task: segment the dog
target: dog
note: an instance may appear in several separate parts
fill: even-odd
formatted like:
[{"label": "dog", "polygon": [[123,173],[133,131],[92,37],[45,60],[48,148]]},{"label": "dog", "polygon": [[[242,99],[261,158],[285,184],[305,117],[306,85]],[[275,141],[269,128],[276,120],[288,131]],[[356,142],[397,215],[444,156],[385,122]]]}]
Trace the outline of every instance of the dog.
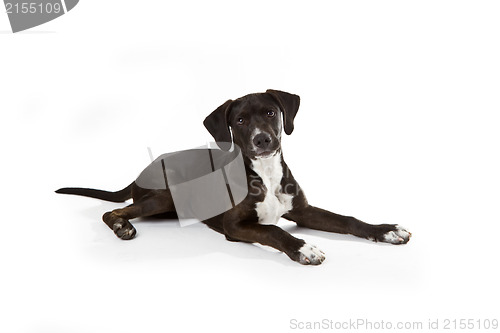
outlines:
[{"label": "dog", "polygon": [[[248,193],[241,202],[225,212],[202,221],[210,228],[225,235],[227,240],[260,244],[270,246],[284,253],[292,260],[305,265],[320,265],[325,259],[324,252],[289,233],[276,225],[281,217],[294,222],[299,226],[329,232],[352,235],[374,241],[395,244],[407,244],[412,234],[399,225],[386,224],[374,225],[363,222],[353,217],[340,215],[310,205],[283,158],[281,143],[282,132],[288,135],[292,134],[294,127],[294,120],[299,109],[300,96],[282,91],[270,89],[263,93],[253,93],[234,100],[227,101],[205,118],[204,125],[222,150],[228,150],[231,143],[241,148],[248,185]],[[130,222],[131,219],[170,213],[175,215],[176,210],[170,189],[147,189],[140,187],[135,180],[124,189],[114,192],[83,188],[60,188],[57,193],[81,195],[116,202],[124,202],[132,197],[134,203],[126,207],[106,212],[102,218],[106,225],[121,239],[128,240],[135,237],[137,231]]]}]

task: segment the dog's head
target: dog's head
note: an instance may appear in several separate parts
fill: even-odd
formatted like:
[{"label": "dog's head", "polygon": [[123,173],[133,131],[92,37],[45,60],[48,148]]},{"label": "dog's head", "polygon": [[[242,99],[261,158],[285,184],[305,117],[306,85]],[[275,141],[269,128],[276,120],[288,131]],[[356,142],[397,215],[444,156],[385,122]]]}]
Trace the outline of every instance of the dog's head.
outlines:
[{"label": "dog's head", "polygon": [[281,134],[283,129],[287,135],[291,134],[294,128],[294,119],[297,113],[300,102],[299,96],[276,90],[268,90],[264,93],[250,94],[235,100],[229,100],[215,110],[204,120],[204,124],[221,149],[228,150],[233,142],[241,148],[243,154],[251,159],[271,157],[280,149]]}]

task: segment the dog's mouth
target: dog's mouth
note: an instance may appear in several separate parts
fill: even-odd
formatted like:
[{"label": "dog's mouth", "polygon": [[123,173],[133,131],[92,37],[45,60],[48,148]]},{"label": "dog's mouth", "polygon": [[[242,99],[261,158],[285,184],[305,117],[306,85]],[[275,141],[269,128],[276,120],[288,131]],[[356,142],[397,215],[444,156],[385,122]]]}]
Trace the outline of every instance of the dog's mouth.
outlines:
[{"label": "dog's mouth", "polygon": [[278,153],[278,149],[269,151],[255,152],[254,150],[253,155],[256,160],[257,159],[265,159],[270,158],[274,156]]},{"label": "dog's mouth", "polygon": [[265,151],[267,152],[263,152],[259,154],[256,154],[256,157],[259,158],[268,158],[274,156],[276,153],[276,151]]}]

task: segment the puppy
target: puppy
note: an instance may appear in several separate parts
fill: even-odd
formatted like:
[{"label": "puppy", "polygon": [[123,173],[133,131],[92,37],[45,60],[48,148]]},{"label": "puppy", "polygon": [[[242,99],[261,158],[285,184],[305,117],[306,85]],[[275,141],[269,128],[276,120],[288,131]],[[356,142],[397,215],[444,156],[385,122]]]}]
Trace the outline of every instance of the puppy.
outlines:
[{"label": "puppy", "polygon": [[[290,136],[294,129],[294,120],[299,108],[300,100],[299,96],[278,90],[268,90],[264,93],[256,93],[247,95],[234,100],[228,100],[209,115],[203,123],[223,152],[229,150],[232,145],[239,147],[242,155],[248,190],[244,198],[229,209],[215,216],[209,217],[201,221],[212,229],[225,235],[228,240],[262,244],[270,246],[285,253],[290,259],[305,265],[319,265],[326,259],[324,253],[316,247],[293,236],[276,225],[281,217],[294,222],[299,226],[329,232],[348,234],[378,242],[385,242],[393,244],[406,244],[409,240],[412,234],[398,225],[383,224],[379,225],[368,224],[353,217],[340,215],[310,205],[283,158],[281,143],[282,132]],[[119,238],[126,240],[134,238],[136,230],[130,222],[131,219],[168,213],[175,215],[176,211],[173,194],[168,183],[162,188],[143,188],[135,181],[124,189],[114,192],[82,188],[61,188],[56,193],[81,195],[116,202],[121,202],[132,198],[134,203],[126,207],[107,212],[103,216],[103,220]]]}]

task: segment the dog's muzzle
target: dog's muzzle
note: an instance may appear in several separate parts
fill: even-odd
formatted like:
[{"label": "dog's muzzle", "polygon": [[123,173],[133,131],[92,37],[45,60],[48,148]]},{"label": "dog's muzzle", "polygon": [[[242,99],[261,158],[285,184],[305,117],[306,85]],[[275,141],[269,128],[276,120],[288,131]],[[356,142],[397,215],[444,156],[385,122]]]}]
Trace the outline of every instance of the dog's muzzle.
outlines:
[{"label": "dog's muzzle", "polygon": [[252,143],[254,148],[253,151],[255,153],[255,157],[259,157],[260,158],[265,157],[269,157],[275,154],[277,149],[278,149],[279,145],[278,139],[273,137],[272,135],[266,132],[261,132],[257,134],[252,138]]}]

